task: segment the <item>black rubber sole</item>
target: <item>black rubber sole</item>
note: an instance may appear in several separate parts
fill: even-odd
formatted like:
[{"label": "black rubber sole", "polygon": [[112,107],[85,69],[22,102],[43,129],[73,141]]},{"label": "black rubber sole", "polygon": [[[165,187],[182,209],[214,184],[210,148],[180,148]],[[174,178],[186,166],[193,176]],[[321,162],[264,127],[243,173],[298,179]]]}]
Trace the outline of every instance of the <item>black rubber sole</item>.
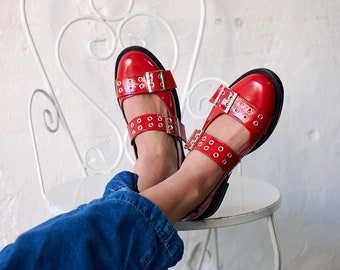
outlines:
[{"label": "black rubber sole", "polygon": [[[117,72],[119,63],[121,59],[126,53],[134,51],[142,52],[153,60],[159,68],[159,70],[165,70],[165,69],[161,63],[155,55],[145,48],[140,46],[131,46],[122,50],[120,54],[118,56],[116,60],[115,67],[115,81],[117,78]],[[175,101],[177,117],[178,117],[179,121],[181,121],[181,115],[180,104],[177,92],[175,88],[169,90],[171,91]],[[184,161],[185,156],[184,151],[183,144],[181,141],[181,150],[183,159]],[[136,152],[137,154],[137,150],[136,148]]]},{"label": "black rubber sole", "polygon": [[[284,96],[284,92],[283,85],[279,77],[272,71],[268,69],[264,68],[257,68],[259,69],[254,69],[246,73],[240,77],[234,82],[229,86],[231,87],[238,82],[247,76],[253,74],[262,74],[270,78],[273,83],[275,87],[276,93],[276,102],[275,106],[274,117],[269,127],[267,132],[255,145],[248,154],[252,152],[261,146],[270,136],[274,130],[277,124],[280,117],[283,105]],[[209,206],[196,220],[201,220],[209,217],[213,215],[217,211],[221,204],[224,198],[227,191],[229,185],[228,181],[231,175],[228,175],[223,181],[223,182],[219,188],[216,192]]]}]

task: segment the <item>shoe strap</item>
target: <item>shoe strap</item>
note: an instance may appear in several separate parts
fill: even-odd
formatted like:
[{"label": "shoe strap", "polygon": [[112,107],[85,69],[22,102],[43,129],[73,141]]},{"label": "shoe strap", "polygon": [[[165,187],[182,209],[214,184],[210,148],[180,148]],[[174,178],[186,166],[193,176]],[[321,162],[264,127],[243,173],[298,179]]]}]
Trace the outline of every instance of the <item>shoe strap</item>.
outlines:
[{"label": "shoe strap", "polygon": [[226,113],[232,116],[237,120],[244,126],[253,133],[254,132],[261,135],[261,136],[266,133],[269,126],[273,117],[271,115],[264,112],[250,103],[235,92],[231,89],[221,84],[210,100],[211,103],[222,112]]},{"label": "shoe strap", "polygon": [[177,138],[179,138],[184,141],[186,141],[185,127],[179,120],[177,117],[167,115],[153,114],[147,114],[136,117],[129,122],[127,126],[129,135],[132,142],[138,135],[146,131],[154,130],[157,131],[162,131]]},{"label": "shoe strap", "polygon": [[155,71],[147,72],[141,75],[131,76],[124,78],[118,78],[115,83],[117,95],[118,99],[125,98],[125,97],[137,94],[150,93],[169,90],[167,89],[172,89],[177,87],[174,79],[170,70],[157,70]]},{"label": "shoe strap", "polygon": [[185,148],[189,150],[197,150],[201,152],[206,155],[221,167],[226,174],[229,174],[234,167],[238,164],[240,160],[237,154],[227,145],[215,137],[207,133],[203,130],[195,130],[185,145]]}]

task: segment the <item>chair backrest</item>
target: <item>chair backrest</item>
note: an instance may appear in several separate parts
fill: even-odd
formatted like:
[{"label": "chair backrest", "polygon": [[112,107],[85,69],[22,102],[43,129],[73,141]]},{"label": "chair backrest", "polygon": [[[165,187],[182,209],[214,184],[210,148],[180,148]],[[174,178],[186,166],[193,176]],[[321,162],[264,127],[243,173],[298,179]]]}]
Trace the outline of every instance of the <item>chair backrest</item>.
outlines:
[{"label": "chair backrest", "polygon": [[[63,212],[82,202],[92,199],[108,180],[108,176],[132,166],[134,159],[124,124],[114,97],[113,74],[115,56],[125,47],[131,45],[141,45],[146,47],[157,55],[166,67],[174,72],[177,81],[182,111],[185,115],[184,120],[190,118],[201,119],[209,112],[203,108],[210,93],[199,90],[207,83],[227,83],[218,78],[210,77],[193,82],[206,22],[206,6],[204,0],[191,1],[191,10],[183,10],[182,1],[163,1],[164,5],[150,3],[129,1],[124,1],[118,6],[103,6],[97,7],[93,0],[89,0],[86,8],[84,3],[75,10],[84,15],[73,18],[64,18],[72,13],[69,9],[72,4],[75,9],[77,4],[69,1],[60,1],[57,5],[48,3],[56,11],[41,17],[47,31],[47,36],[30,28],[28,9],[34,13],[34,7],[30,6],[25,0],[21,0],[21,15],[26,36],[45,86],[33,92],[29,102],[29,124],[31,131],[37,170],[42,194],[48,205],[58,212]],[[52,49],[48,47],[55,38],[54,57],[51,53]],[[168,14],[178,14],[179,19],[175,21]],[[57,20],[57,26],[49,20]],[[56,68],[52,68],[52,62],[56,63]],[[186,33],[193,33],[189,39]],[[35,27],[39,18],[35,17]],[[67,22],[59,25],[63,19]],[[39,48],[37,40],[42,44]],[[194,13],[197,18],[191,18]],[[44,26],[38,26],[40,31]]]}]

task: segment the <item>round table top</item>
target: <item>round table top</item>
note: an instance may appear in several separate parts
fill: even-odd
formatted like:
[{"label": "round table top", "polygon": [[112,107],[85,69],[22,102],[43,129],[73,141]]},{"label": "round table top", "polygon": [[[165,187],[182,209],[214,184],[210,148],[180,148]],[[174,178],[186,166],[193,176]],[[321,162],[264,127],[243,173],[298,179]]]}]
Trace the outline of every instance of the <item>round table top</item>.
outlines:
[{"label": "round table top", "polygon": [[181,231],[188,230],[194,230],[216,228],[230,226],[250,222],[270,215],[278,209],[280,205],[280,194],[279,190],[270,184],[262,180],[249,178],[247,177],[236,175],[232,175],[229,180],[229,187],[221,205],[214,215],[206,219],[199,221],[185,221],[179,222],[175,225],[176,229]]},{"label": "round table top", "polygon": [[[224,199],[221,205],[215,214],[209,218],[199,221],[186,221],[178,222],[175,226],[177,230],[194,230],[214,228],[230,226],[248,222],[256,220],[272,214],[280,207],[280,193],[277,188],[262,180],[254,179],[236,175],[232,175],[229,180],[230,184]],[[110,175],[94,175],[89,177],[72,180],[56,186],[47,193],[45,198],[51,211],[56,214],[64,213],[74,209],[81,204],[89,202],[94,199],[101,197],[107,183],[112,176]]]}]

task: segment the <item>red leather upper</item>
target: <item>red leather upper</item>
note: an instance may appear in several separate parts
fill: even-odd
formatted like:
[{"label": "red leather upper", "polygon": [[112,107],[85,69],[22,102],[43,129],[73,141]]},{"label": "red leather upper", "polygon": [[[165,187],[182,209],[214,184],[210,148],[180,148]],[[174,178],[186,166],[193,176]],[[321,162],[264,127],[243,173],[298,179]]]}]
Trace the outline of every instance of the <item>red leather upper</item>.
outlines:
[{"label": "red leather upper", "polygon": [[[149,93],[146,80],[146,73],[151,71],[151,74],[155,73],[161,69],[157,65],[150,57],[143,53],[138,51],[131,51],[122,56],[119,63],[117,71],[116,84],[116,92],[121,108],[122,108],[124,100],[136,94],[140,94]],[[172,115],[177,117],[175,106],[176,106],[173,96],[169,91],[162,90],[157,92],[157,96],[162,99],[163,102],[167,107],[168,112]],[[171,74],[169,71],[164,71],[167,85],[166,84],[167,89],[170,89],[170,86],[176,86]],[[144,83],[145,87],[143,88],[139,87]],[[155,80],[159,79],[155,75]]]},{"label": "red leather upper", "polygon": [[[144,132],[150,130],[155,130],[162,131],[174,136],[178,140],[186,140],[185,135],[184,125],[179,121],[176,108],[176,102],[172,91],[177,86],[170,70],[162,70],[147,54],[137,50],[132,50],[122,55],[117,66],[115,86],[117,97],[126,122],[127,122],[123,108],[123,104],[126,99],[138,94],[154,94],[159,97],[167,108],[167,115],[150,114],[138,116],[131,120],[127,126],[132,145],[135,137]],[[180,154],[181,146],[179,141],[177,144],[178,152]],[[179,158],[179,166],[182,161],[183,157]],[[137,155],[136,147],[135,154]]]},{"label": "red leather upper", "polygon": [[203,127],[204,131],[219,114],[227,113],[248,129],[250,133],[250,138],[246,148],[241,152],[240,157],[241,158],[251,150],[251,149],[267,131],[268,128],[273,118],[275,106],[276,92],[272,81],[264,75],[260,74],[251,74],[242,79],[229,88],[225,86],[221,85],[220,86],[210,100],[210,102],[214,104],[214,106]]}]

